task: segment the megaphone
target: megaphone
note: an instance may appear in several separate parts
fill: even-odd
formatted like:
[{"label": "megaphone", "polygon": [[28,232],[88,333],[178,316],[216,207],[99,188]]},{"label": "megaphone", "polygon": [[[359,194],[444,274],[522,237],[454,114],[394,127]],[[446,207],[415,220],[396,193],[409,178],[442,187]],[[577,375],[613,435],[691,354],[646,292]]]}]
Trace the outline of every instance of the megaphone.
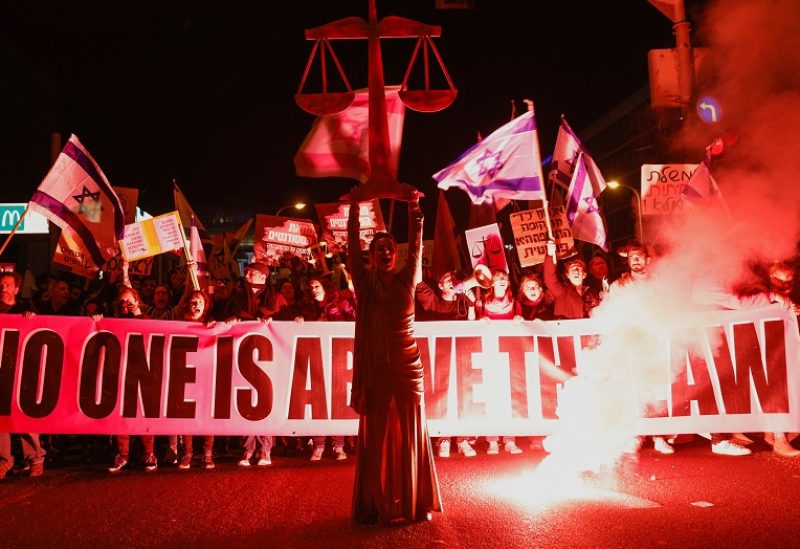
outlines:
[{"label": "megaphone", "polygon": [[464,293],[468,290],[478,286],[484,289],[490,288],[492,284],[492,274],[490,269],[485,265],[479,264],[474,267],[472,276],[459,282],[453,286],[453,290],[457,293]]}]

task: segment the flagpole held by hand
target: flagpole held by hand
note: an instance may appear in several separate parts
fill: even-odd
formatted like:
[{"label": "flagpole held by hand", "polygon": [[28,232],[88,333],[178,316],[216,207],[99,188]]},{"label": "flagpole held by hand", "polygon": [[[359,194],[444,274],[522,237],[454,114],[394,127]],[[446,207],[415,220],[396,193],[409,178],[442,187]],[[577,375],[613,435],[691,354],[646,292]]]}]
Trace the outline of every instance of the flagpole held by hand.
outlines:
[{"label": "flagpole held by hand", "polygon": [[199,291],[201,289],[199,283],[197,272],[197,265],[192,257],[188,241],[186,240],[185,233],[181,225],[180,232],[183,243],[184,256],[187,263],[188,271],[191,278],[192,284],[195,291]]},{"label": "flagpole held by hand", "polygon": [[[549,204],[547,199],[546,192],[543,192],[541,198],[543,205],[546,228],[547,230],[548,240],[555,241],[552,229],[552,226],[549,211]],[[534,150],[534,158],[540,158],[538,139],[535,139],[533,145],[536,150]],[[527,107],[529,112],[534,112],[533,100],[528,99],[523,100]],[[554,252],[552,255],[554,264],[558,261]]]}]

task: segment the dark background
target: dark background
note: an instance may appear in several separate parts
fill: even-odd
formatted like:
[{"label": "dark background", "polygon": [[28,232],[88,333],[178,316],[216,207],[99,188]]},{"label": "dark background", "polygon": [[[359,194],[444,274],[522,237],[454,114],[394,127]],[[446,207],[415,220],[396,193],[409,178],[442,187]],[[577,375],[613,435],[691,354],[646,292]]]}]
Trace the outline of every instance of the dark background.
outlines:
[{"label": "dark background", "polygon": [[[312,43],[304,39],[303,30],[351,15],[367,18],[367,0],[279,2],[250,1],[218,2],[155,2],[5,3],[0,21],[0,53],[2,57],[3,132],[0,161],[3,201],[27,201],[50,165],[50,132],[76,133],[114,185],[140,188],[140,206],[155,215],[172,209],[173,176],[203,220],[219,209],[267,214],[295,201],[320,202],[335,200],[353,185],[353,180],[296,178],[292,158],[314,120],[293,101]],[[645,0],[628,0],[604,3],[479,0],[473,10],[436,10],[434,0],[377,0],[378,16],[400,15],[443,27],[442,37],[435,41],[459,92],[456,102],[445,111],[429,114],[407,111],[399,177],[435,197],[433,175],[475,142],[478,132],[486,135],[510,119],[512,99],[521,114],[525,97],[535,102],[543,158],[551,154],[561,113],[577,132],[647,83],[647,50],[675,46],[670,21]],[[367,41],[336,41],[334,47],[354,88],[366,86]],[[386,83],[401,82],[415,40],[384,40],[383,45]],[[425,200],[426,212],[432,215],[436,200]],[[687,3],[690,15],[703,3]]]}]

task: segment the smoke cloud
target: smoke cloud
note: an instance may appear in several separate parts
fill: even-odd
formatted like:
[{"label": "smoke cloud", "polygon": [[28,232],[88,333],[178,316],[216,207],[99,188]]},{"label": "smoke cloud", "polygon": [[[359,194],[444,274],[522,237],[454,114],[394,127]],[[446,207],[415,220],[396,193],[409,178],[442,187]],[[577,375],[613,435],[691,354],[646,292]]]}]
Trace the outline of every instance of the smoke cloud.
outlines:
[{"label": "smoke cloud", "polygon": [[659,254],[649,268],[654,277],[613,291],[595,311],[594,315],[608,331],[597,348],[584,350],[583,358],[587,368],[566,384],[558,403],[563,428],[548,441],[553,460],[568,461],[580,455],[576,469],[597,471],[614,464],[635,432],[636,419],[647,412],[649,402],[632,400],[631,382],[652,402],[666,398],[662,391],[669,386],[669,368],[664,368],[666,334],[675,333],[698,308],[690,296],[698,279],[728,289],[751,274],[753,262],[791,258],[796,252],[800,215],[800,76],[800,35],[795,26],[800,17],[800,4],[795,0],[726,0],[709,5],[699,18],[693,42],[711,48],[715,77],[713,88],[702,91],[720,101],[724,116],[721,127],[710,127],[699,121],[687,121],[675,147],[699,162],[713,139],[723,135],[726,142],[724,153],[712,160],[711,168],[728,208],[690,208],[661,227],[657,235]]}]

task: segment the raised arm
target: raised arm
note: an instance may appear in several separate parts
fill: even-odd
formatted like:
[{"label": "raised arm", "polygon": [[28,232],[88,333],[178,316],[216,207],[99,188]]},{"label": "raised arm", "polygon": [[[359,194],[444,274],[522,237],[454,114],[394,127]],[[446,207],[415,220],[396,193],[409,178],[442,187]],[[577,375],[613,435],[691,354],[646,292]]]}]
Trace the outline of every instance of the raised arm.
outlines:
[{"label": "raised arm", "polygon": [[553,257],[555,254],[555,243],[550,240],[547,244],[547,254],[544,261],[543,268],[543,274],[545,286],[551,293],[553,297],[558,297],[565,291],[565,287],[558,278],[556,271],[556,266]]},{"label": "raised arm", "polygon": [[347,227],[348,234],[347,253],[349,265],[349,270],[356,284],[361,280],[364,269],[363,252],[361,249],[360,234],[360,205],[358,200],[353,200],[350,205]]},{"label": "raised arm", "polygon": [[422,266],[421,262],[422,254],[422,237],[423,215],[419,205],[419,197],[408,202],[408,227],[409,233],[408,237],[409,249],[409,256],[406,268],[413,270],[412,275],[412,284],[415,286],[422,281]]}]

